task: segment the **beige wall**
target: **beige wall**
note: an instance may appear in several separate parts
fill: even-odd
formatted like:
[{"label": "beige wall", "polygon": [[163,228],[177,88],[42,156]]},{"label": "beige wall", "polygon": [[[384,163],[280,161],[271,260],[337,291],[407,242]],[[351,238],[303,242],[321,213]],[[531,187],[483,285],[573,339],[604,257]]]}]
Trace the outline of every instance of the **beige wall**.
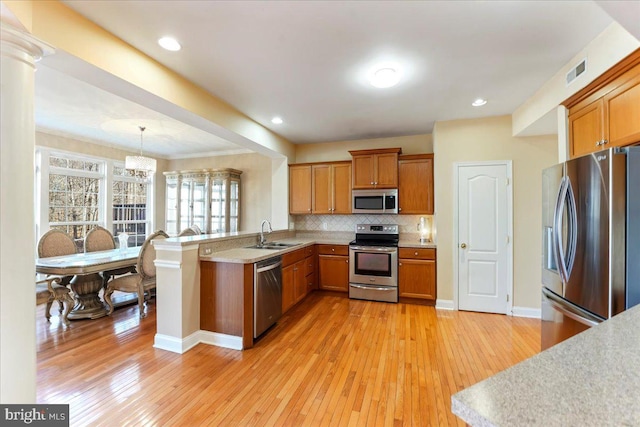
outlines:
[{"label": "beige wall", "polygon": [[348,150],[357,150],[387,148],[394,148],[398,147],[402,148],[402,154],[421,154],[433,152],[433,139],[431,134],[397,137],[372,139],[352,140],[313,144],[296,144],[295,163],[320,162],[329,161],[352,160]]},{"label": "beige wall", "polygon": [[[262,220],[271,219],[272,197],[272,159],[256,153],[173,160],[168,161],[168,170],[181,170],[211,168],[230,168],[242,170],[241,181],[241,231],[258,231]],[[164,197],[161,202],[164,210]]]},{"label": "beige wall", "polygon": [[541,279],[540,267],[541,237],[541,170],[557,162],[557,136],[547,136],[519,138],[512,137],[512,125],[510,115],[480,119],[437,122],[433,131],[436,217],[438,252],[437,274],[438,280],[437,299],[442,300],[453,300],[453,286],[454,260],[453,255],[454,221],[454,162],[500,160],[512,160],[513,176],[513,257],[514,261],[513,278],[514,286],[513,307],[539,308]]}]

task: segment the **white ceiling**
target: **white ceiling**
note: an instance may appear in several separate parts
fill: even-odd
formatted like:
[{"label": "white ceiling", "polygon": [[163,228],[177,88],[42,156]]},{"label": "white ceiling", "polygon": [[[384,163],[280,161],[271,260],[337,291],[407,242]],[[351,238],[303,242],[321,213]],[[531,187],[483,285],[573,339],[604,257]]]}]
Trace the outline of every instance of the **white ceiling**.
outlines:
[{"label": "white ceiling", "polygon": [[[73,1],[63,2],[127,42],[237,108],[266,127],[296,143],[305,143],[431,133],[435,121],[509,114],[531,96],[565,64],[610,24],[613,20],[593,1],[283,1]],[[96,95],[96,89],[46,68],[37,79],[37,125],[59,131],[113,144],[125,144],[122,134],[116,138],[112,129],[105,129],[104,122],[132,119],[172,120],[151,110],[105,94]],[[219,139],[193,130],[190,143],[170,139],[155,154],[173,156],[234,149]],[[380,61],[392,61],[403,65],[403,79],[395,88],[374,89],[363,79],[370,67]],[[170,53],[157,46],[157,38],[168,34],[178,38],[184,49]],[[490,102],[480,109],[469,105],[477,97],[485,97]],[[285,124],[273,125],[270,120],[278,114]],[[139,138],[129,147],[138,148]],[[168,128],[180,127],[166,122]]]}]

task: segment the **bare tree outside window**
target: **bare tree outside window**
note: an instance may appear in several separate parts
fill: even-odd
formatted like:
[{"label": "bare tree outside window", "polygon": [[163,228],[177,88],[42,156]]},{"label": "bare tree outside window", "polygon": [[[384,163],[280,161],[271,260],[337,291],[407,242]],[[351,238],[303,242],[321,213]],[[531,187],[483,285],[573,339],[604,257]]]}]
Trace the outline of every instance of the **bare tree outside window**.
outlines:
[{"label": "bare tree outside window", "polygon": [[58,157],[50,157],[50,167],[52,171],[49,175],[49,220],[50,228],[63,231],[72,237],[79,251],[83,251],[84,238],[89,230],[95,227],[99,221],[99,195],[101,178],[100,173],[100,166],[99,162],[69,159]]}]

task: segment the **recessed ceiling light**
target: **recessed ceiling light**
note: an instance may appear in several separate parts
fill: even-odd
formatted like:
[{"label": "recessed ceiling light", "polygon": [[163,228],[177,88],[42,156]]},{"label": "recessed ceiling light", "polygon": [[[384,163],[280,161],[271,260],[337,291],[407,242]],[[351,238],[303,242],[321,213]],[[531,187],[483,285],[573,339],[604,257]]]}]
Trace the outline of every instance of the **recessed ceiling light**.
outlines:
[{"label": "recessed ceiling light", "polygon": [[370,77],[370,82],[374,87],[381,88],[386,88],[394,86],[399,82],[400,78],[400,74],[397,69],[393,67],[386,66],[384,67],[378,68],[373,71]]},{"label": "recessed ceiling light", "polygon": [[271,121],[273,122],[271,123],[278,124],[282,124],[283,122],[282,118],[278,117],[274,117]]},{"label": "recessed ceiling light", "polygon": [[473,101],[472,106],[477,107],[485,105],[487,102],[488,101],[482,98],[477,98],[477,99]]},{"label": "recessed ceiling light", "polygon": [[181,49],[181,45],[179,43],[175,38],[171,37],[163,37],[158,40],[158,44],[165,49],[171,51],[178,51]]}]

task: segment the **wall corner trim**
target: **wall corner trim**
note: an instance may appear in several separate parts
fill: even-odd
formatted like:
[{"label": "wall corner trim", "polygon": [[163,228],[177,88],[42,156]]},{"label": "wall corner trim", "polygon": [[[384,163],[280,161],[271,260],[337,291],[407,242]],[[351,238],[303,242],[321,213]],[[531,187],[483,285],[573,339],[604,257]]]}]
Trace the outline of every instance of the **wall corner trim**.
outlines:
[{"label": "wall corner trim", "polygon": [[541,309],[537,308],[522,307],[518,307],[514,306],[512,310],[512,315],[516,317],[520,317],[540,319],[541,317]]},{"label": "wall corner trim", "polygon": [[436,309],[447,310],[454,310],[454,304],[453,300],[447,300],[438,299],[437,298],[435,307]]},{"label": "wall corner trim", "polygon": [[198,335],[200,331],[197,331],[183,339],[178,338],[162,334],[156,334],[154,338],[154,343],[153,347],[164,350],[180,354],[183,354],[192,348],[200,342]]}]

